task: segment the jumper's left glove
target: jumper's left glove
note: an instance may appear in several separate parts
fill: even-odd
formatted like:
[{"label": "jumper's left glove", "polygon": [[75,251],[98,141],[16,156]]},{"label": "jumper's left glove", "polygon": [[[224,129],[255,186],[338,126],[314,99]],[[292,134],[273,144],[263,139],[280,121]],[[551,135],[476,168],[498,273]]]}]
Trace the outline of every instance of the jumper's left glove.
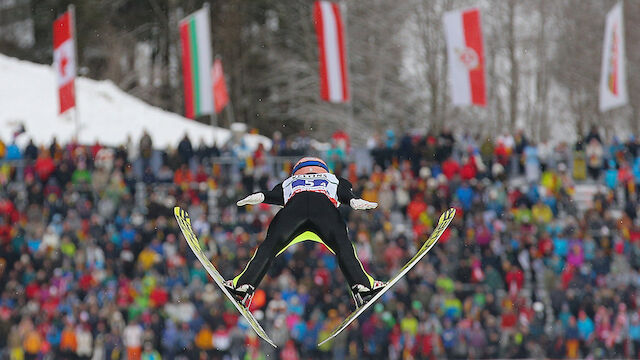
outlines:
[{"label": "jumper's left glove", "polygon": [[375,202],[371,202],[361,199],[357,199],[355,198],[350,200],[350,207],[356,210],[364,210],[375,209],[378,205],[379,204]]},{"label": "jumper's left glove", "polygon": [[265,195],[262,193],[255,193],[248,196],[241,200],[237,201],[237,206],[252,205],[258,204],[263,202],[265,199]]}]

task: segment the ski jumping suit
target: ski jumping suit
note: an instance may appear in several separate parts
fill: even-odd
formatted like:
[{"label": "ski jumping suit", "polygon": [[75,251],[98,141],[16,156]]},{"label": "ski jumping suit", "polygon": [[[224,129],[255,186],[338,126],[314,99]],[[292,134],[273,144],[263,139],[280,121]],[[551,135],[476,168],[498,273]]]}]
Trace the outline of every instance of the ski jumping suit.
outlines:
[{"label": "ski jumping suit", "polygon": [[277,185],[270,191],[262,192],[265,197],[264,203],[285,206],[275,215],[268,228],[266,238],[259,246],[243,272],[233,279],[233,286],[248,284],[256,288],[268,270],[273,260],[288,247],[301,241],[310,240],[324,243],[337,257],[339,266],[349,284],[350,288],[358,283],[372,288],[374,280],[364,269],[356,254],[355,246],[349,240],[346,224],[337,208],[341,204],[349,204],[351,199],[355,198],[350,181],[328,173],[314,174],[294,175]]}]

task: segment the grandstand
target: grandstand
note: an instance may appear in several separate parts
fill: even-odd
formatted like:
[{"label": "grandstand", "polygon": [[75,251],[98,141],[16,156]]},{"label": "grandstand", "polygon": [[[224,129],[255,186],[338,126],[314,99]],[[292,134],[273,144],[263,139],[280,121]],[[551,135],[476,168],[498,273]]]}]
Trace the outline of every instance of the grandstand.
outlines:
[{"label": "grandstand", "polygon": [[[170,208],[177,204],[188,210],[209,256],[226,277],[240,271],[261,239],[276,209],[263,205],[242,209],[234,201],[255,190],[270,187],[286,174],[296,151],[276,144],[269,152],[260,147],[245,157],[236,156],[232,147],[209,148],[192,146],[188,138],[176,149],[146,151],[142,140],[137,150],[121,146],[110,149],[115,155],[98,161],[105,147],[55,143],[47,147],[3,145],[0,184],[0,241],[1,245],[0,346],[5,353],[51,353],[60,358],[100,353],[109,358],[118,354],[157,351],[165,357],[276,356],[279,350],[305,358],[396,358],[409,354],[417,358],[444,357],[451,358],[633,356],[639,351],[640,323],[635,303],[640,253],[640,229],[635,215],[637,167],[629,168],[636,145],[602,143],[604,159],[614,161],[617,167],[601,169],[601,177],[573,180],[571,159],[581,153],[554,151],[547,157],[539,156],[539,146],[523,138],[512,148],[504,148],[504,139],[480,143],[468,138],[445,143],[440,133],[423,136],[404,135],[395,143],[379,136],[366,172],[346,155],[328,158],[335,172],[352,180],[359,197],[380,203],[378,212],[358,214],[341,207],[363,263],[370,272],[382,278],[394,273],[409,257],[429,232],[440,211],[452,203],[461,214],[424,261],[341,337],[317,349],[317,339],[350,311],[349,295],[332,253],[314,243],[295,245],[278,259],[256,295],[252,308],[279,347],[278,351],[260,342],[213,285],[180,236]],[[598,189],[587,208],[575,204],[576,189],[587,186]],[[288,143],[309,143],[292,137]],[[298,147],[300,154],[314,151]]]}]

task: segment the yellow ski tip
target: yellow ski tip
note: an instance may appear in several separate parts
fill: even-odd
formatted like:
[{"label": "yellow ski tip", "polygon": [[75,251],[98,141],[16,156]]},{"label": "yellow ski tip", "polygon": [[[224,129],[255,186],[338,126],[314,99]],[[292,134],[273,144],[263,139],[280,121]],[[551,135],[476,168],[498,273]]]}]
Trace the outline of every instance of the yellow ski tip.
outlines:
[{"label": "yellow ski tip", "polygon": [[188,213],[184,210],[177,206],[175,207],[174,208],[174,214],[177,219],[181,219],[185,221],[186,221],[186,223],[190,225],[191,224],[190,219]]},{"label": "yellow ski tip", "polygon": [[456,209],[454,208],[450,208],[442,214],[439,221],[443,221],[455,217],[456,211]]}]

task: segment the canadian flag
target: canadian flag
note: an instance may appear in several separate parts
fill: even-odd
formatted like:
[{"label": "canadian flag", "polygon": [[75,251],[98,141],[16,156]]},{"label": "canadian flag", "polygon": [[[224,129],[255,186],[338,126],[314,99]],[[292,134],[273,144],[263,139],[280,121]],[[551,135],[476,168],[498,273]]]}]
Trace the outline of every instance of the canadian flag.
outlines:
[{"label": "canadian flag", "polygon": [[448,76],[450,84],[452,101],[454,105],[471,105],[486,106],[486,100],[483,42],[480,15],[480,11],[476,8],[446,12],[443,18],[445,34],[447,44],[448,64]]},{"label": "canadian flag", "polygon": [[74,35],[74,19],[72,11],[67,11],[55,20],[53,24],[53,37],[54,59],[54,64],[57,74],[59,98],[59,114],[63,113],[69,109],[75,106],[75,98],[74,81],[76,74],[76,63]]},{"label": "canadian flag", "polygon": [[349,99],[349,87],[345,43],[344,27],[340,11],[338,4],[327,1],[315,1],[313,9],[313,18],[315,26],[319,49],[320,79],[321,98],[326,101],[337,103],[347,102]]}]

